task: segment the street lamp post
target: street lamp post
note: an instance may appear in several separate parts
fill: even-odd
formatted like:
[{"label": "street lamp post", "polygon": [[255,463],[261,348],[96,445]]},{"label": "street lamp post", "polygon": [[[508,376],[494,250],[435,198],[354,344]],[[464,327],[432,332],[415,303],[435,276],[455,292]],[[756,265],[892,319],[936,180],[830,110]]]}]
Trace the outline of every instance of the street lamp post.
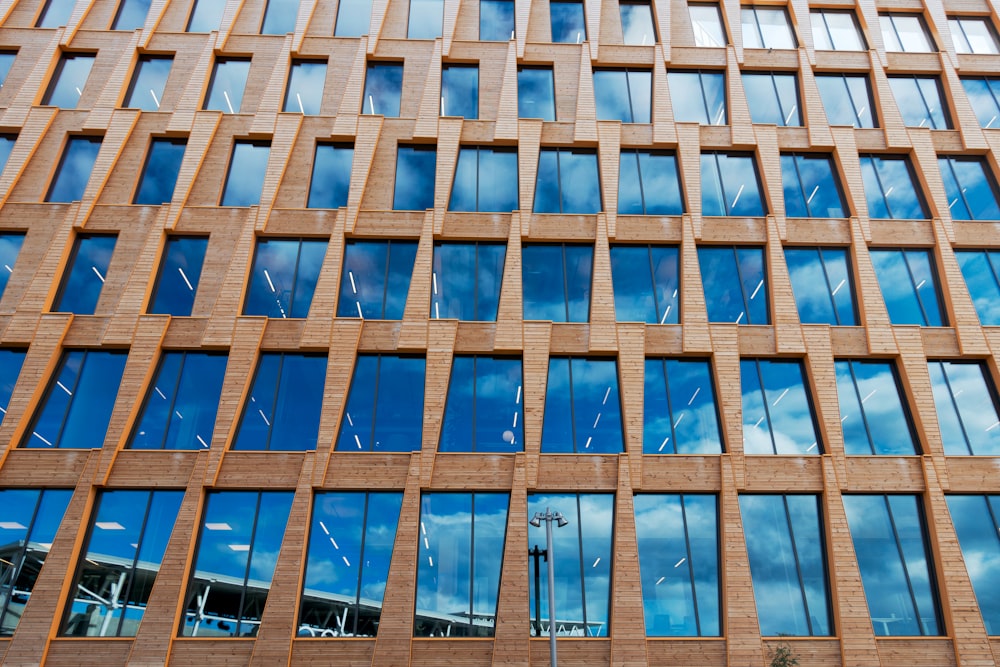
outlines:
[{"label": "street lamp post", "polygon": [[533,527],[540,527],[543,520],[546,524],[546,530],[548,589],[549,616],[550,662],[551,667],[557,667],[556,626],[554,580],[554,558],[552,524],[554,520],[559,528],[568,525],[568,520],[559,512],[552,512],[550,508],[546,508],[545,514],[537,511],[529,522]]}]

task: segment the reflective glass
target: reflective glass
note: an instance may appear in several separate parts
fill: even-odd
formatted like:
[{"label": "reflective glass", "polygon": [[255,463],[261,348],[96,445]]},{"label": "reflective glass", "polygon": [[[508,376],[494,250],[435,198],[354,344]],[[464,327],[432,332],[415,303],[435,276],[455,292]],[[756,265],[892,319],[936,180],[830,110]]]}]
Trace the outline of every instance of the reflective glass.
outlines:
[{"label": "reflective glass", "polygon": [[723,448],[710,364],[707,360],[691,359],[667,359],[649,358],[645,363],[643,454],[721,454]]},{"label": "reflective glass", "polygon": [[879,18],[883,40],[887,51],[904,52],[931,52],[935,49],[929,37],[922,18],[918,15],[902,14],[880,14]]},{"label": "reflective glass", "polygon": [[908,412],[901,398],[899,381],[892,362],[877,361],[839,360],[835,364],[841,419],[845,450],[848,455],[914,455],[918,453],[914,433]]},{"label": "reflective glass", "polygon": [[36,27],[41,28],[53,28],[67,25],[75,4],[75,0],[46,0],[40,16],[37,21]]},{"label": "reflective glass", "polygon": [[869,253],[892,324],[907,324],[929,326],[946,326],[946,319],[937,282],[936,271],[929,251],[920,249],[871,249]]},{"label": "reflective glass", "polygon": [[42,104],[69,109],[75,109],[87,81],[95,58],[94,54],[64,53],[61,57],[43,99]]},{"label": "reflective glass", "polygon": [[24,349],[0,348],[0,423],[6,414],[10,399],[17,381],[26,353]]},{"label": "reflective glass", "polygon": [[399,145],[397,149],[393,210],[425,210],[434,206],[436,159],[436,146]]},{"label": "reflective glass", "polygon": [[444,452],[480,452],[509,453],[523,450],[522,376],[521,359],[483,356],[455,356],[453,360],[442,429],[438,450]]},{"label": "reflective glass", "polygon": [[593,149],[542,148],[540,151],[534,201],[534,213],[588,214],[599,213],[602,209],[597,156]]},{"label": "reflective glass", "polygon": [[688,4],[689,14],[694,35],[695,45],[701,47],[725,47],[727,43],[726,35],[723,27],[718,4]]},{"label": "reflective glass", "polygon": [[299,0],[267,0],[263,21],[261,28],[261,34],[282,35],[294,32],[299,6]]},{"label": "reflective glass", "polygon": [[151,4],[151,0],[122,0],[112,25],[112,30],[135,30],[143,27],[147,17],[149,8]]},{"label": "reflective glass", "polygon": [[276,318],[303,318],[307,316],[327,248],[327,241],[315,239],[286,239],[258,238],[243,313],[245,315],[259,315]]},{"label": "reflective glass", "polygon": [[871,128],[878,127],[868,79],[866,75],[824,74],[815,77],[828,121],[830,125],[845,125],[860,128]]},{"label": "reflective glass", "polygon": [[77,237],[53,310],[59,312],[70,312],[78,314],[93,314],[98,303],[112,257],[117,237],[110,235],[82,235]]},{"label": "reflective glass", "polygon": [[1000,588],[1000,495],[981,496],[949,495],[946,499],[969,576],[971,580],[986,629],[988,635],[1000,635],[1000,597],[996,593]]},{"label": "reflective glass", "polygon": [[354,144],[339,144],[317,143],[316,147],[307,205],[308,208],[339,208],[347,204],[354,153]]},{"label": "reflective glass", "polygon": [[14,63],[17,55],[17,51],[0,51],[0,88],[1,90]]},{"label": "reflective glass", "polygon": [[702,153],[701,158],[702,200],[703,214],[707,216],[762,216],[766,214],[765,205],[761,195],[754,156],[748,155],[713,153]]},{"label": "reflective glass", "polygon": [[407,452],[420,451],[424,410],[424,389],[425,359],[421,357],[407,357],[391,355],[358,355],[336,447],[338,451]]},{"label": "reflective glass", "polygon": [[80,560],[70,603],[61,627],[61,635],[84,637],[132,637],[136,635],[168,543],[184,492],[169,490],[110,490],[100,493],[85,546]]},{"label": "reflective glass", "polygon": [[236,140],[234,145],[221,202],[221,206],[255,206],[259,204],[264,182],[270,149],[270,142]]},{"label": "reflective glass", "polygon": [[767,123],[779,126],[802,126],[799,99],[797,76],[793,73],[767,72],[744,72],[741,77],[753,123]]},{"label": "reflective glass", "polygon": [[518,67],[518,118],[540,118],[545,121],[554,121],[556,117],[555,109],[553,72],[551,68],[538,68]]},{"label": "reflective glass", "polygon": [[801,362],[793,360],[743,359],[740,364],[742,395],[743,437],[745,454],[814,455],[822,453],[810,398]]},{"label": "reflective glass", "polygon": [[960,267],[980,320],[983,326],[1000,326],[1000,251],[992,250],[970,250],[954,252]]},{"label": "reflective glass", "polygon": [[951,126],[946,105],[942,102],[943,98],[938,77],[929,76],[893,76],[888,79],[896,102],[906,125],[912,127],[928,127],[932,129],[949,129]]},{"label": "reflective glass", "polygon": [[989,128],[997,126],[997,121],[1000,116],[1000,78],[978,77],[972,78],[962,77],[961,82],[971,105],[982,127]]},{"label": "reflective glass", "polygon": [[931,576],[931,557],[926,544],[923,514],[918,498],[911,495],[844,495],[843,500],[875,635],[880,636],[905,636],[939,635],[943,632],[937,616],[938,602]]},{"label": "reflective glass", "polygon": [[945,455],[971,455],[1000,456],[1000,414],[998,410],[996,394],[985,366],[980,363],[967,363],[943,361],[928,361],[928,367]]},{"label": "reflective glass", "polygon": [[668,73],[668,84],[670,91],[675,122],[695,122],[708,125],[725,125],[727,121],[725,77],[723,72],[681,72],[673,71]]},{"label": "reflective glass", "polygon": [[0,134],[0,170],[1,172],[7,162],[16,142],[17,136],[8,134]]},{"label": "reflective glass", "polygon": [[478,111],[479,68],[475,65],[443,65],[441,69],[441,115],[461,117],[468,119],[478,119]]},{"label": "reflective glass", "polygon": [[587,40],[583,2],[560,0],[553,0],[550,4],[550,15],[552,35],[552,42],[559,43],[580,43]]},{"label": "reflective glass", "polygon": [[45,200],[49,202],[64,203],[81,200],[102,143],[102,137],[78,136],[70,136],[64,148],[60,162]]},{"label": "reflective glass", "polygon": [[442,36],[442,28],[444,0],[409,0],[409,14],[407,39],[434,39]]},{"label": "reflective glass", "polygon": [[847,210],[837,174],[830,156],[821,154],[782,154],[780,160],[786,213],[787,217],[807,217],[840,218],[846,217]]},{"label": "reflective glass", "polygon": [[[528,493],[528,517],[551,510],[563,515],[569,524],[560,528],[553,524],[553,548],[548,557],[556,559],[554,590],[556,635],[566,637],[605,637],[609,636],[614,498],[613,494],[550,494]],[[539,588],[530,587],[531,636],[548,636],[550,615],[547,592],[549,584],[546,562],[537,559],[529,563],[529,577],[535,578],[533,567],[538,567]],[[543,521],[540,527],[528,526],[528,546],[541,548],[546,546],[546,526]],[[540,610],[540,619],[536,615],[536,610]]]},{"label": "reflective glass", "polygon": [[376,637],[402,501],[401,492],[326,492],[315,494],[297,635],[301,637]]},{"label": "reflective glass", "polygon": [[612,454],[624,452],[617,368],[617,362],[612,359],[593,359],[552,357],[549,361],[541,451],[547,453]]},{"label": "reflective glass", "polygon": [[558,245],[527,245],[522,247],[522,272],[523,316],[524,320],[550,320],[554,322],[587,322],[589,318],[591,281],[593,258],[593,246],[587,246],[562,244]]},{"label": "reflective glass", "polygon": [[251,63],[250,59],[222,58],[217,58],[214,67],[207,94],[202,109],[207,110],[213,110],[231,114],[240,112],[244,90]]},{"label": "reflective glass", "polygon": [[518,194],[518,158],[516,148],[462,147],[459,153],[448,210],[463,212],[507,212],[519,209]]},{"label": "reflective glass", "polygon": [[810,13],[814,42],[816,50],[842,50],[861,51],[867,48],[856,19],[852,11],[820,9],[812,9]]},{"label": "reflective glass", "polygon": [[123,105],[129,108],[136,108],[146,111],[155,111],[159,109],[165,85],[173,63],[173,58],[169,56],[142,55],[139,59]]},{"label": "reflective glass", "polygon": [[334,35],[340,37],[356,37],[369,34],[371,9],[371,0],[339,0]]},{"label": "reflective glass", "polygon": [[619,6],[623,37],[623,43],[627,45],[652,45],[657,41],[656,30],[654,26],[651,6],[649,2],[620,2]]},{"label": "reflective glass", "polygon": [[869,215],[873,218],[882,219],[925,219],[929,217],[926,209],[910,163],[907,157],[870,155],[861,155],[860,160]]},{"label": "reflective glass", "polygon": [[242,418],[232,444],[234,450],[300,451],[316,449],[327,367],[327,356],[286,353],[263,352],[260,357],[249,394],[244,404]]},{"label": "reflective glass", "polygon": [[400,113],[400,100],[403,77],[403,65],[395,63],[369,63],[367,66],[364,96],[362,102],[362,114],[382,115],[388,117],[398,117]]},{"label": "reflective glass", "polygon": [[146,396],[139,418],[130,438],[129,448],[136,449],[198,450],[210,448],[228,357],[222,353],[174,351],[165,351],[160,360],[156,376]]},{"label": "reflective glass", "polygon": [[432,278],[431,317],[435,319],[448,318],[471,321],[496,321],[499,298],[505,262],[506,246],[500,243],[446,243],[436,242],[434,248]]},{"label": "reflective glass", "polygon": [[744,494],[739,500],[761,635],[768,636],[827,636],[832,634],[822,523],[818,497],[810,495],[754,495]]},{"label": "reflective glass", "polygon": [[963,18],[949,18],[948,21],[956,52],[962,54],[995,54],[1000,53],[1000,47],[994,30],[988,18],[978,17],[965,17]]},{"label": "reflective glass", "polygon": [[745,48],[790,49],[796,48],[797,44],[791,28],[786,10],[782,7],[748,7],[744,6],[741,11],[742,35]]},{"label": "reflective glass", "polygon": [[619,246],[610,248],[611,265],[615,298],[616,321],[636,321],[654,324],[678,324],[679,272],[678,268],[679,250],[677,246]]},{"label": "reflective glass", "polygon": [[652,84],[652,71],[634,70],[594,70],[593,77],[597,114],[597,120],[617,120],[627,123],[650,123]]},{"label": "reflective glass", "polygon": [[345,244],[344,259],[337,316],[393,320],[402,319],[417,250],[417,241],[365,241],[348,239]]},{"label": "reflective glass", "polygon": [[315,115],[320,113],[327,71],[327,63],[323,61],[292,61],[285,97],[283,111],[288,112],[296,112],[309,115]]},{"label": "reflective glass", "polygon": [[185,611],[180,630],[181,636],[220,637],[256,637],[291,507],[293,493],[282,491],[257,492],[251,491],[208,492],[191,579],[185,601]]},{"label": "reflective glass", "polygon": [[220,30],[221,22],[226,4],[226,0],[194,0],[193,6],[186,30],[188,32],[208,32]]},{"label": "reflective glass", "polygon": [[514,38],[515,31],[515,21],[514,14],[515,4],[513,0],[480,0],[479,5],[480,20],[479,29],[479,41],[507,41]]},{"label": "reflective glass", "polygon": [[417,570],[414,637],[494,637],[509,503],[509,495],[500,493],[423,493],[421,500],[420,531]]},{"label": "reflective glass", "polygon": [[168,237],[148,313],[154,314],[167,314],[177,316],[191,316],[209,237]]},{"label": "reflective glass", "polygon": [[676,156],[671,153],[660,153],[628,149],[621,151],[620,160],[618,207],[618,214],[649,215],[680,215],[685,211]]},{"label": "reflective glass", "polygon": [[0,233],[0,297],[3,293],[15,266],[18,255],[23,244],[25,235],[22,233]]},{"label": "reflective glass", "polygon": [[0,570],[0,637],[9,637],[14,633],[56,534],[73,491],[57,489],[44,490],[23,488],[0,490],[0,505],[3,509],[0,524]]},{"label": "reflective glass", "polygon": [[103,446],[127,357],[127,350],[85,350],[77,349],[64,351],[59,365],[32,419],[32,423],[22,441],[21,446],[29,448],[55,448],[98,449]]},{"label": "reflective glass", "polygon": [[769,324],[768,288],[766,281],[764,248],[726,247],[716,247],[702,246],[697,249],[707,307],[709,322],[730,322],[738,324]]},{"label": "reflective glass", "polygon": [[803,324],[822,324],[852,326],[857,325],[853,279],[850,268],[847,248],[821,248],[787,247],[784,251],[786,265],[788,269],[800,320]]},{"label": "reflective glass", "polygon": [[940,156],[938,162],[948,199],[951,216],[956,220],[1000,220],[1000,206],[997,199],[997,187],[992,174],[980,157]]},{"label": "reflective glass", "polygon": [[143,205],[159,205],[171,201],[186,147],[186,139],[153,138],[151,142],[139,184],[133,203]]}]

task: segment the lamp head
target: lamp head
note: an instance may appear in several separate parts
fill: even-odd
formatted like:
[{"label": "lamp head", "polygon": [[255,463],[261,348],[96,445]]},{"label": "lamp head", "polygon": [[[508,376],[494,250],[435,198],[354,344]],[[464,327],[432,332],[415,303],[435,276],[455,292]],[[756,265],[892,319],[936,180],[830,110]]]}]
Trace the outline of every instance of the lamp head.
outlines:
[{"label": "lamp head", "polygon": [[556,514],[555,518],[556,518],[558,528],[559,527],[565,527],[569,523],[567,519],[560,514]]},{"label": "lamp head", "polygon": [[529,521],[529,524],[534,527],[540,527],[542,515],[540,513],[536,513]]}]

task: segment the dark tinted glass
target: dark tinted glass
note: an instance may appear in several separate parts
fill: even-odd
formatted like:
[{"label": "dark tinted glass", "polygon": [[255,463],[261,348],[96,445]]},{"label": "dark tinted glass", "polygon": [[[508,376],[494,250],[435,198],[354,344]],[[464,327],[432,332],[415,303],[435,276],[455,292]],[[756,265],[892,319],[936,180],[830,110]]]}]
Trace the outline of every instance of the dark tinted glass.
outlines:
[{"label": "dark tinted glass", "polygon": [[610,250],[615,302],[616,320],[621,321],[636,321],[654,324],[675,324],[679,322],[679,274],[678,270],[679,250],[676,246],[614,246]]},{"label": "dark tinted glass", "polygon": [[520,359],[479,356],[455,356],[453,360],[444,418],[438,450],[445,452],[486,452],[509,453],[523,450],[522,376]]},{"label": "dark tinted glass", "polygon": [[506,250],[506,245],[497,243],[439,243],[435,243],[432,278],[431,317],[435,319],[452,318],[463,320],[496,321]]},{"label": "dark tinted glass", "polygon": [[527,245],[522,248],[523,317],[527,320],[550,320],[554,322],[587,322],[589,318],[591,279],[593,259],[593,246],[564,245]]},{"label": "dark tinted glass", "polygon": [[151,142],[143,172],[140,181],[133,204],[157,205],[170,202],[173,196],[174,189],[186,148],[186,140],[180,139],[168,139],[156,138]]},{"label": "dark tinted glass", "polygon": [[305,318],[308,313],[327,247],[327,240],[277,239],[262,238],[258,240],[244,307],[244,315],[260,315],[276,318]]},{"label": "dark tinted glass", "polygon": [[347,403],[336,446],[337,451],[412,452],[421,450],[422,422],[424,411],[424,384],[425,362],[424,358],[383,355],[359,355],[356,361]]},{"label": "dark tinted glass", "polygon": [[117,238],[110,235],[78,236],[57,298],[52,310],[82,314],[93,314],[99,299],[105,281]]},{"label": "dark tinted glass", "polygon": [[169,237],[166,243],[161,264],[149,309],[149,313],[186,316],[191,314],[201,274],[204,257],[208,244],[208,237]]},{"label": "dark tinted glass", "polygon": [[341,317],[353,317],[394,320],[402,319],[417,249],[417,243],[412,241],[360,241],[348,240],[345,245],[344,260],[337,314]]}]

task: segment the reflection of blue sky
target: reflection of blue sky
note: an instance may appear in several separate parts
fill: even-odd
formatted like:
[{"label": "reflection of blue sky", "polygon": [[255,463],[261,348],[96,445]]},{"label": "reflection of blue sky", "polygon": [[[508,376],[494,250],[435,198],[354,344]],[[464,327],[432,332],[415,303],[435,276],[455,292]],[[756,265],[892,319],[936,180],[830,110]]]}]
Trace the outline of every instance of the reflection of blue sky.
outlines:
[{"label": "reflection of blue sky", "polygon": [[836,361],[837,385],[845,450],[848,455],[912,455],[917,452],[908,418],[901,400],[898,385],[891,362],[865,361]]},{"label": "reflection of blue sky", "polygon": [[514,10],[514,0],[482,0],[479,4],[480,15],[479,36],[479,41],[507,41],[513,38],[515,29]]},{"label": "reflection of blue sky", "polygon": [[299,5],[298,0],[267,0],[263,23],[260,32],[264,34],[272,34],[281,35],[294,31]]},{"label": "reflection of blue sky", "polygon": [[441,115],[461,117],[472,119],[478,118],[478,90],[479,86],[478,65],[447,65],[442,67],[441,74]]},{"label": "reflection of blue sky", "polygon": [[410,0],[409,7],[409,15],[407,37],[411,39],[433,39],[442,36],[443,8],[444,4],[443,0]]},{"label": "reflection of blue sky", "polygon": [[652,12],[650,4],[642,2],[620,2],[619,7],[623,33],[623,43],[627,45],[651,45],[656,42],[655,31],[652,18]]},{"label": "reflection of blue sky", "polygon": [[798,126],[802,124],[798,101],[798,89],[796,75],[792,73],[761,73],[743,72],[742,80],[753,123],[772,123],[779,126]]},{"label": "reflection of blue sky", "polygon": [[592,150],[542,149],[539,158],[538,176],[536,186],[534,212],[539,213],[589,214],[601,212],[601,196],[596,153]]},{"label": "reflection of blue sky", "polygon": [[0,52],[0,87],[1,89],[16,58],[17,54],[16,52],[7,51],[5,52]]},{"label": "reflection of blue sky", "polygon": [[18,378],[26,353],[25,349],[7,348],[0,348],[0,414],[0,423],[6,414],[7,409],[13,390]]},{"label": "reflection of blue sky", "polygon": [[1000,325],[1000,269],[1000,251],[980,250],[973,251],[956,251],[955,255],[957,259],[980,320],[984,326],[993,326]]},{"label": "reflection of blue sky", "polygon": [[208,242],[208,237],[174,237],[167,238],[163,260],[149,311],[151,313],[184,316],[191,314]]},{"label": "reflection of blue sky", "polygon": [[844,125],[862,128],[872,128],[876,126],[873,114],[873,106],[867,76],[863,75],[817,75],[816,80],[828,121],[832,125]]},{"label": "reflection of blue sky", "polygon": [[70,202],[82,199],[88,181],[95,161],[101,146],[101,137],[95,137],[73,136],[68,139],[56,176],[46,198],[47,202]]},{"label": "reflection of blue sky", "polygon": [[15,266],[18,255],[23,244],[25,235],[22,233],[2,233],[0,236],[0,295],[1,297]]},{"label": "reflection of blue sky", "polygon": [[928,217],[920,194],[915,184],[909,162],[905,157],[861,156],[862,173],[869,213],[872,218],[910,219],[924,219]]},{"label": "reflection of blue sky", "polygon": [[677,246],[613,246],[610,251],[613,282],[614,286],[616,320],[621,321],[637,321],[655,324],[676,324],[679,320],[678,297],[679,293],[678,250]]},{"label": "reflection of blue sky", "polygon": [[946,499],[960,544],[965,565],[975,592],[988,635],[1000,635],[1000,594],[1000,551],[1000,496],[979,496],[951,495]]},{"label": "reflection of blue sky", "polygon": [[675,72],[668,73],[668,79],[674,116],[677,122],[695,122],[708,125],[723,125],[727,123],[725,80],[724,74],[720,72]]},{"label": "reflection of blue sky", "polygon": [[135,204],[157,205],[168,202],[172,199],[177,178],[186,148],[186,140],[154,139],[151,143],[139,187],[134,200]]},{"label": "reflection of blue sky", "polygon": [[146,19],[151,2],[151,0],[124,0],[121,4],[118,13],[115,18],[112,29],[117,30],[134,30],[143,27]]},{"label": "reflection of blue sky", "polygon": [[219,29],[224,9],[226,4],[226,0],[195,0],[187,28],[187,32],[210,32]]},{"label": "reflection of blue sky", "polygon": [[[319,114],[321,106],[327,71],[327,63],[320,61],[297,61],[292,63],[284,104],[284,112],[296,112],[312,115]],[[274,0],[268,4],[269,10]],[[292,18],[294,22],[295,15],[293,10]]]},{"label": "reflection of blue sky", "polygon": [[769,323],[768,292],[764,270],[764,248],[698,247],[698,255],[709,318],[713,322],[733,322],[739,324],[765,324]]},{"label": "reflection of blue sky", "polygon": [[259,204],[269,157],[270,144],[266,142],[235,141],[221,203],[222,206],[253,206]]},{"label": "reflection of blue sky", "polygon": [[42,28],[53,28],[67,25],[73,8],[75,4],[74,0],[50,0],[44,4],[44,8],[36,26]]},{"label": "reflection of blue sky", "polygon": [[[395,63],[369,63],[367,67],[365,90],[362,102],[361,114],[378,114],[390,117],[398,117],[400,112],[400,99],[403,76],[403,65]],[[365,29],[367,31],[367,23]]]},{"label": "reflection of blue sky", "polygon": [[613,360],[606,360],[554,357],[549,359],[549,368],[542,439],[542,453],[570,453],[603,454],[622,452],[624,447],[621,424],[620,402],[617,375],[617,363]]},{"label": "reflection of blue sky", "polygon": [[45,104],[68,109],[75,109],[87,81],[95,58],[93,54],[64,53],[61,59],[45,97]]},{"label": "reflection of blue sky", "polygon": [[550,2],[550,13],[552,36],[552,43],[580,43],[586,40],[587,36],[584,17],[584,5],[582,1],[567,1],[562,0]]},{"label": "reflection of blue sky", "polygon": [[327,245],[325,240],[294,239],[258,239],[244,310],[245,315],[261,315],[277,318],[301,318],[307,316]]},{"label": "reflection of blue sky", "polygon": [[337,449],[343,451],[409,452],[421,450],[425,358],[388,355],[358,355],[356,362],[346,408],[341,421],[341,429],[337,442]]},{"label": "reflection of blue sky", "polygon": [[418,243],[407,241],[350,241],[346,243],[337,315],[341,317],[357,317],[375,319],[402,319]]},{"label": "reflection of blue sky", "polygon": [[166,81],[172,66],[173,58],[169,56],[160,56],[146,55],[140,57],[125,106],[146,111],[155,111],[159,109]]},{"label": "reflection of blue sky", "polygon": [[434,146],[398,146],[397,153],[393,206],[393,210],[422,210],[434,207],[436,158],[436,150]]},{"label": "reflection of blue sky", "polygon": [[811,407],[811,402],[805,385],[801,363],[797,361],[759,360],[748,359],[741,361],[740,368],[741,372],[744,451],[748,454],[821,454],[821,449],[816,432]]},{"label": "reflection of blue sky", "polygon": [[645,368],[643,451],[647,454],[717,454],[723,451],[709,361],[704,360],[678,359],[647,359]]},{"label": "reflection of blue sky", "polygon": [[947,455],[980,455],[995,456],[1000,455],[1000,416],[997,411],[996,397],[986,381],[983,365],[976,363],[959,363],[943,361],[931,361],[928,365],[943,443]]},{"label": "reflection of blue sky", "polygon": [[453,318],[464,320],[495,321],[504,266],[506,246],[499,243],[445,243],[437,242],[434,248],[431,303],[431,315],[432,319]]},{"label": "reflection of blue sky", "polygon": [[719,153],[703,153],[701,157],[702,199],[703,213],[710,216],[760,216],[765,214],[763,201],[761,197],[754,158],[747,155],[731,155]]},{"label": "reflection of blue sky", "polygon": [[941,101],[941,95],[939,86],[935,77],[890,77],[889,81],[894,97],[903,117],[905,125],[913,127],[928,127],[932,129],[948,129],[948,124]]},{"label": "reflection of blue sky", "polygon": [[520,360],[481,356],[477,357],[457,356],[453,359],[451,375],[439,447],[439,451],[514,452],[523,450],[523,396]]},{"label": "reflection of blue sky", "polygon": [[518,208],[517,150],[470,147],[460,150],[448,209],[452,211],[469,212],[473,211],[492,212],[508,212]]},{"label": "reflection of blue sky", "polygon": [[930,326],[941,326],[943,322],[937,285],[929,252],[925,250],[894,250],[872,249],[869,253],[892,324],[912,324]]},{"label": "reflection of blue sky", "polygon": [[681,215],[684,210],[675,155],[671,153],[655,153],[631,150],[623,150],[620,160],[619,197],[618,213],[623,214],[652,215]]},{"label": "reflection of blue sky", "polygon": [[724,47],[728,43],[722,24],[718,4],[689,4],[688,8],[696,46],[705,47]]},{"label": "reflection of blue sky", "polygon": [[838,180],[830,157],[823,155],[781,155],[781,163],[786,212],[789,217],[844,217],[845,210]]},{"label": "reflection of blue sky", "polygon": [[850,326],[856,323],[853,286],[847,263],[847,250],[838,248],[796,248],[785,248],[784,254],[801,322]]},{"label": "reflection of blue sky", "polygon": [[523,319],[550,320],[556,322],[586,322],[589,318],[591,275],[593,246],[563,245],[527,245],[522,248]]},{"label": "reflection of blue sky", "polygon": [[334,33],[337,37],[356,37],[368,34],[370,27],[371,0],[342,0],[338,5],[338,11]]},{"label": "reflection of blue sky", "polygon": [[963,159],[952,157],[939,157],[938,161],[947,196],[952,217],[958,220],[1000,220],[1000,207],[997,202],[995,186],[991,177],[987,172],[984,164],[979,158]]},{"label": "reflection of blue sky", "polygon": [[204,109],[220,111],[224,113],[239,113],[241,106],[245,85],[251,62],[249,59],[234,59],[220,58],[216,60],[208,95],[203,106]]},{"label": "reflection of blue sky", "polygon": [[108,269],[117,239],[115,235],[78,236],[69,270],[66,277],[63,281],[59,298],[53,309],[58,311],[82,314],[92,314],[96,307],[103,286],[107,276]]},{"label": "reflection of blue sky", "polygon": [[283,451],[302,451],[316,448],[327,366],[327,356],[284,353],[262,353],[252,387],[244,407],[240,426],[233,443],[233,449]]},{"label": "reflection of blue sky", "polygon": [[[554,82],[552,68],[525,68],[518,68],[518,118],[538,118],[549,121],[555,121]],[[539,163],[539,175],[543,172]]]},{"label": "reflection of blue sky", "polygon": [[347,204],[354,150],[353,145],[317,143],[307,206],[309,208],[338,208]]},{"label": "reflection of blue sky", "polygon": [[865,49],[865,44],[859,33],[858,27],[852,11],[827,10],[810,12],[814,37],[816,41],[815,49],[828,50],[850,50],[857,51]]},{"label": "reflection of blue sky", "polygon": [[961,81],[966,94],[981,126],[985,128],[995,127],[1000,113],[1000,108],[997,101],[1000,96],[1000,79],[994,79],[983,77],[963,77]]},{"label": "reflection of blue sky", "polygon": [[597,70],[592,73],[595,92],[597,116],[598,120],[619,120],[626,123],[648,123],[650,119],[650,97],[652,81],[651,72],[640,70]]}]

